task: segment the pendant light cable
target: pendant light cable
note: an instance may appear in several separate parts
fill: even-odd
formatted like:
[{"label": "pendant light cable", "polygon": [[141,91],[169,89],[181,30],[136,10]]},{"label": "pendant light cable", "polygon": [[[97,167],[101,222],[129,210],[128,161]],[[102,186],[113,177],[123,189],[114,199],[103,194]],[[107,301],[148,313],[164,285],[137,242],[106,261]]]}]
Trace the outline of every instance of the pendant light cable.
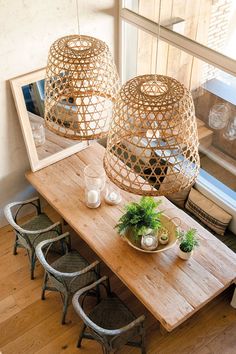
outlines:
[{"label": "pendant light cable", "polygon": [[155,81],[157,81],[157,74],[158,58],[159,43],[160,35],[160,27],[161,11],[161,4],[162,0],[159,0],[159,8],[158,21],[158,25],[157,40],[156,58],[155,74]]},{"label": "pendant light cable", "polygon": [[76,5],[77,19],[77,30],[79,37],[81,35],[80,31],[80,27],[79,14],[79,3],[78,5],[79,1],[80,0],[76,0]]}]

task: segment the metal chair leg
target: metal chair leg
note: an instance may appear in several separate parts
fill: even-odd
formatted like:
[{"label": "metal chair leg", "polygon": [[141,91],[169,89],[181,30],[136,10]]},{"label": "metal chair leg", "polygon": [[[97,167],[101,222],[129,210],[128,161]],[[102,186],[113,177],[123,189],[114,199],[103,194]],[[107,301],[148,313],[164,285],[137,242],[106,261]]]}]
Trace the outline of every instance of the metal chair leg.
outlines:
[{"label": "metal chair leg", "polygon": [[[98,280],[99,280],[101,276],[100,273],[100,263],[98,263],[95,270],[96,278]],[[97,304],[99,303],[101,298],[100,289],[99,285],[97,286],[96,287],[96,292]]]},{"label": "metal chair leg", "polygon": [[145,331],[143,327],[143,332],[141,336],[141,352],[142,354],[146,354],[145,341],[146,340],[145,335]]},{"label": "metal chair leg", "polygon": [[103,354],[113,354],[117,352],[115,351],[111,351],[104,346],[102,344]]},{"label": "metal chair leg", "polygon": [[42,289],[41,299],[44,300],[45,300],[45,294],[47,287],[47,285],[48,275],[45,271],[44,278]]},{"label": "metal chair leg", "polygon": [[16,255],[17,253],[17,248],[18,244],[17,243],[18,239],[16,235],[15,240],[15,241],[13,249],[13,255]]},{"label": "metal chair leg", "polygon": [[63,311],[61,324],[65,324],[66,323],[65,321],[68,307],[69,301],[69,297],[67,293],[64,297]]},{"label": "metal chair leg", "polygon": [[34,274],[36,259],[35,253],[33,251],[32,254],[30,258],[30,263],[32,264],[30,264],[31,280],[35,279],[34,278]]},{"label": "metal chair leg", "polygon": [[86,325],[84,323],[80,332],[78,341],[77,346],[79,349],[81,347],[81,343],[83,338],[83,335],[86,329]]}]

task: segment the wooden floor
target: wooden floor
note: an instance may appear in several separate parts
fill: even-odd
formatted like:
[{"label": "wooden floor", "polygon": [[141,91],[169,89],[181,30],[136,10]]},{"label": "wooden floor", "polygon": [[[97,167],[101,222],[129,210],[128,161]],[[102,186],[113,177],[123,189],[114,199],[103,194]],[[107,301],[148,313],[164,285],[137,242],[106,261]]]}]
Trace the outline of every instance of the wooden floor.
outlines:
[{"label": "wooden floor", "polygon": [[[49,292],[45,301],[40,301],[40,294],[43,272],[41,266],[37,264],[36,273],[36,279],[31,281],[29,277],[28,259],[24,250],[20,249],[17,256],[12,256],[12,248],[14,239],[12,230],[8,226],[0,229],[0,353],[5,354],[56,354],[60,353],[77,354],[94,353],[98,354],[102,353],[101,347],[94,341],[84,340],[81,350],[76,348],[76,343],[81,322],[70,305],[68,316],[68,322],[65,326],[60,325],[61,307],[60,297],[57,293]],[[147,338],[147,353],[152,354],[236,354],[236,310],[229,305],[233,291],[233,287],[227,290],[172,333],[161,334],[158,323],[139,302],[104,265],[102,269],[102,274],[110,274],[113,288],[119,295],[137,315],[144,313],[147,318],[146,322]],[[90,261],[98,258],[78,236],[73,234],[73,245]],[[137,348],[126,347],[119,353],[128,354],[141,353]],[[47,208],[47,212],[53,220],[58,220],[58,216],[51,208]]]}]

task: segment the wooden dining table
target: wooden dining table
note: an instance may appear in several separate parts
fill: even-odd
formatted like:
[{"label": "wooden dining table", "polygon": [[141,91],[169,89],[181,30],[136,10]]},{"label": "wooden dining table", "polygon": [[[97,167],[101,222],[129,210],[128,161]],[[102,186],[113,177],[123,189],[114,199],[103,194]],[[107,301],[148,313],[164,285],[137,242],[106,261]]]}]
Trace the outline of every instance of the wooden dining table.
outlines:
[{"label": "wooden dining table", "polygon": [[192,218],[174,205],[166,197],[157,197],[163,201],[160,207],[168,217],[180,217],[182,229],[194,228],[198,231],[199,244],[190,260],[184,261],[177,257],[178,244],[161,253],[150,254],[137,251],[121,238],[114,227],[123,213],[124,205],[129,202],[139,200],[140,197],[121,190],[122,201],[119,205],[111,206],[102,201],[101,206],[96,209],[91,209],[86,206],[85,199],[84,167],[89,164],[97,164],[102,166],[103,162],[104,148],[96,142],[88,148],[36,172],[26,172],[26,178],[38,192],[62,217],[120,279],[156,318],[167,331],[171,331],[182,323],[236,281],[236,254]]}]

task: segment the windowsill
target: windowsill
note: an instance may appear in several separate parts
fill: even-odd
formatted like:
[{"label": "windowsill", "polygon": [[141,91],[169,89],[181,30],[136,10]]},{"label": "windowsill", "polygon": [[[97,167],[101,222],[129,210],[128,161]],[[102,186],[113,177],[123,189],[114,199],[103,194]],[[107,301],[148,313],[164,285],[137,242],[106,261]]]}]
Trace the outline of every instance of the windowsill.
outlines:
[{"label": "windowsill", "polygon": [[213,191],[223,199],[221,200],[226,200],[228,204],[236,209],[236,202],[235,204],[236,196],[236,192],[231,189],[214,177],[201,168],[200,171],[199,175],[197,179],[197,182],[206,183],[210,190],[215,190]]},{"label": "windowsill", "polygon": [[236,87],[234,83],[233,84],[224,82],[224,81],[217,79],[216,80],[215,78],[208,81],[204,84],[204,89],[209,92],[222,99],[227,102],[232,103],[230,104],[236,105],[236,97],[235,93]]}]

